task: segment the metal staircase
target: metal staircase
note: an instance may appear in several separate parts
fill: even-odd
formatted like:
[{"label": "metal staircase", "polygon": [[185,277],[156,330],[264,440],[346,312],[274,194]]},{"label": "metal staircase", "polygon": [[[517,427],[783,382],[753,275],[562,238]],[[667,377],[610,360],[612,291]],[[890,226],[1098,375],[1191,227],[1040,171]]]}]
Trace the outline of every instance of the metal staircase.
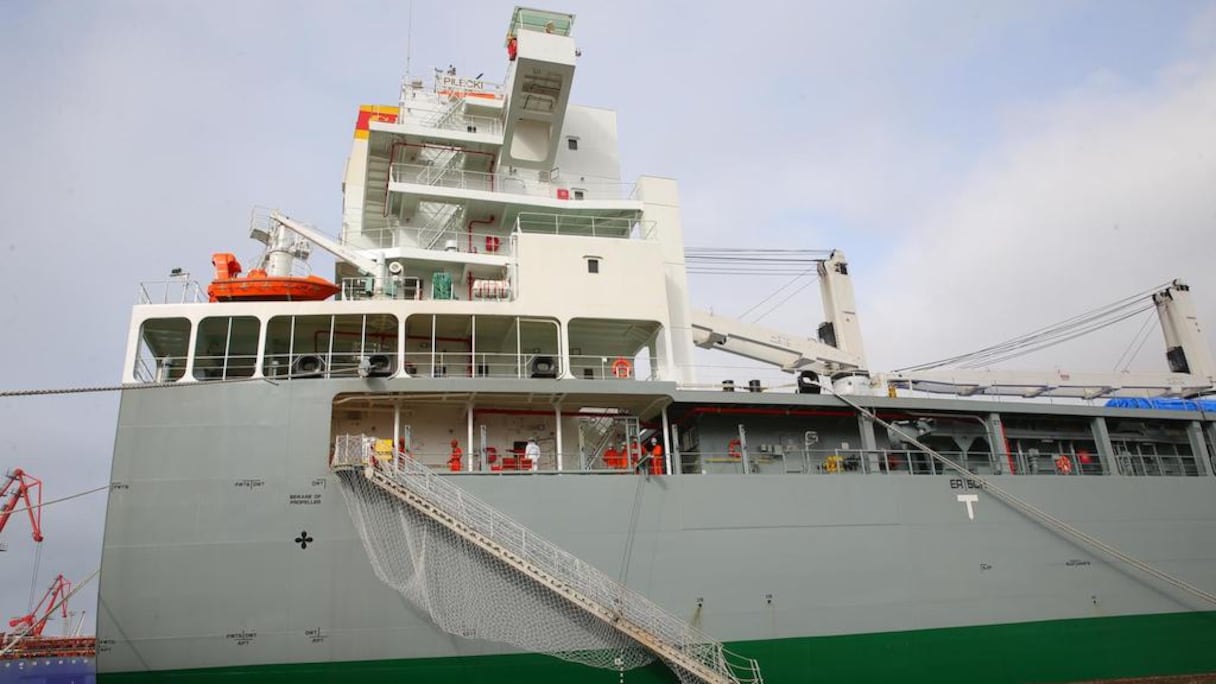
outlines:
[{"label": "metal staircase", "polygon": [[428,201],[419,201],[416,217],[422,219],[418,235],[418,246],[424,249],[432,249],[447,237],[454,234],[460,227],[464,212],[464,207],[458,204]]},{"label": "metal staircase", "polygon": [[369,157],[364,192],[364,208],[367,213],[382,216],[389,216],[389,196],[388,187],[390,167],[389,159],[373,155]]},{"label": "metal staircase", "polygon": [[606,449],[613,444],[613,440],[622,440],[627,444],[637,442],[639,438],[639,426],[637,418],[610,414],[597,417],[584,419],[580,426],[582,444],[590,446],[583,453],[585,467],[589,469],[608,467],[603,455]]},{"label": "metal staircase", "polygon": [[463,96],[451,96],[447,105],[432,116],[423,120],[423,125],[436,128],[447,128],[463,111],[465,101]]},{"label": "metal staircase", "polygon": [[690,679],[715,684],[760,684],[762,680],[757,662],[727,651],[724,646],[631,589],[526,528],[488,504],[472,496],[404,453],[395,453],[393,462],[379,462],[368,445],[374,441],[362,435],[343,435],[336,439],[332,468],[348,477],[359,477],[359,472],[380,490],[401,501],[515,571],[644,647],[667,663],[686,681]]},{"label": "metal staircase", "polygon": [[445,148],[437,151],[425,150],[433,155],[423,161],[429,168],[426,174],[429,184],[436,185],[445,185],[444,179],[453,171],[458,173],[463,170],[464,163],[466,156],[463,150]]}]

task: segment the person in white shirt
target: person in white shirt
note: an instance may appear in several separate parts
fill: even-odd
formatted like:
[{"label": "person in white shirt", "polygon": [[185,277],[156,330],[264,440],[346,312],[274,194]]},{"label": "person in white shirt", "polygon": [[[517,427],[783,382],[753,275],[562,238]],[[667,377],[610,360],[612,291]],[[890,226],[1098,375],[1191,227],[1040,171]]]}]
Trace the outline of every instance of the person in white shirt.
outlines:
[{"label": "person in white shirt", "polygon": [[531,471],[537,471],[539,467],[539,462],[541,454],[540,449],[535,437],[529,439],[525,449],[525,457],[531,461]]}]

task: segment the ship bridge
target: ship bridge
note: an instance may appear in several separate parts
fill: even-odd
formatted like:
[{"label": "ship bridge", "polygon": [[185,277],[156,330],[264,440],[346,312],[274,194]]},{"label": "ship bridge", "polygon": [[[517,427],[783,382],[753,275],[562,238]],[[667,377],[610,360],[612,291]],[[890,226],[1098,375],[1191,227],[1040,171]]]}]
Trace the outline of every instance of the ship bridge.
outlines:
[{"label": "ship bridge", "polygon": [[[452,64],[404,77],[397,105],[365,105],[360,108],[343,184],[343,218],[338,244],[360,258],[339,257],[335,280],[341,287],[341,299],[388,299],[442,302],[422,306],[436,314],[554,316],[565,324],[576,319],[602,322],[606,329],[619,330],[639,322],[667,379],[686,374],[692,352],[678,202],[674,181],[654,178],[622,180],[614,111],[569,103],[578,51],[571,35],[574,15],[517,7],[507,28],[502,77],[487,77],[485,71]],[[601,377],[610,371],[598,367],[622,355],[633,362],[633,337],[628,337],[630,349],[603,344],[593,337],[572,341],[570,352],[596,368],[576,370]],[[461,302],[489,304],[485,310]],[[307,238],[325,246],[315,233]]]},{"label": "ship bridge", "polygon": [[[655,219],[646,216],[639,185],[621,181],[613,111],[568,104],[577,53],[571,34],[573,15],[517,7],[511,18],[506,39],[506,73],[500,83],[449,64],[424,77],[406,75],[397,106],[361,106],[344,183],[343,245],[394,265],[403,287],[388,288],[394,298],[474,299],[474,292],[493,292],[496,300],[511,299],[518,290],[518,236],[528,234],[604,238],[653,239]],[[337,278],[353,296],[375,290],[358,284],[370,275],[357,261],[343,260],[337,266]]]},{"label": "ship bridge", "polygon": [[542,169],[551,168],[556,156],[571,87],[577,51],[569,35],[574,19],[573,15],[523,8],[515,8],[506,40],[513,66],[510,70],[507,89],[509,93],[504,134],[506,143],[504,161],[513,166]]}]

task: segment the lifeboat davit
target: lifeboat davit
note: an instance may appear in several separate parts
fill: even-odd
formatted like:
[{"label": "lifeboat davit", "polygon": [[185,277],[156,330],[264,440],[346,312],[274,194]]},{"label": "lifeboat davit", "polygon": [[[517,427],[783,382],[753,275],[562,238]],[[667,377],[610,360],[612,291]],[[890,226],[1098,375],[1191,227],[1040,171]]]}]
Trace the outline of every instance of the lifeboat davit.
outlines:
[{"label": "lifeboat davit", "polygon": [[239,277],[242,268],[233,253],[215,253],[212,260],[217,275],[207,289],[210,302],[256,301],[319,301],[329,298],[339,291],[339,286],[332,282],[314,275],[304,276],[273,276],[260,269],[253,269],[244,277]]}]

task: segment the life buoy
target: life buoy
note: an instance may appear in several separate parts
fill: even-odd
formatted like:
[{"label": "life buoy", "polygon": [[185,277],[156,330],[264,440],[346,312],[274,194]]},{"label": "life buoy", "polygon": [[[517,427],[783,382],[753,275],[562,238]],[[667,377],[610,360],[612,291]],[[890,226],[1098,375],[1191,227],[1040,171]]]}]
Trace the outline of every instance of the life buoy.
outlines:
[{"label": "life buoy", "polygon": [[737,439],[729,441],[728,446],[728,456],[733,459],[741,459],[741,441]]},{"label": "life buoy", "polygon": [[618,358],[611,364],[611,372],[614,377],[620,379],[626,379],[632,376],[632,364],[626,359],[622,358]]},{"label": "life buoy", "polygon": [[1071,473],[1073,467],[1070,459],[1063,455],[1060,455],[1055,461],[1055,465],[1058,472],[1066,475]]}]

